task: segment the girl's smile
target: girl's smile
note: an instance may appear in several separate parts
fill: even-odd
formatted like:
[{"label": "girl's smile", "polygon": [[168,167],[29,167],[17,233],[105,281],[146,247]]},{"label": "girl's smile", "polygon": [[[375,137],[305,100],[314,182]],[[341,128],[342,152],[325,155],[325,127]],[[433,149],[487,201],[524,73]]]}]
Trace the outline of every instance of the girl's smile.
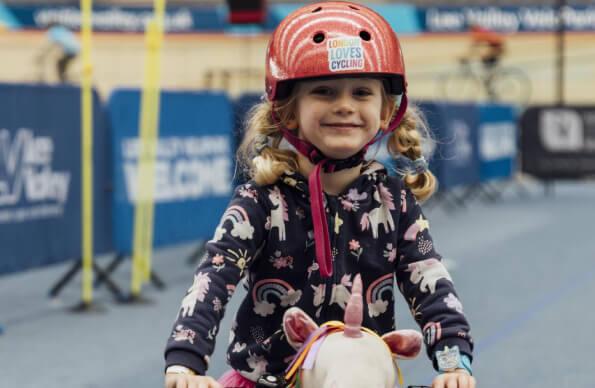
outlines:
[{"label": "girl's smile", "polygon": [[321,126],[326,127],[328,127],[339,130],[349,130],[353,128],[359,128],[363,127],[363,124],[345,123],[321,123]]}]

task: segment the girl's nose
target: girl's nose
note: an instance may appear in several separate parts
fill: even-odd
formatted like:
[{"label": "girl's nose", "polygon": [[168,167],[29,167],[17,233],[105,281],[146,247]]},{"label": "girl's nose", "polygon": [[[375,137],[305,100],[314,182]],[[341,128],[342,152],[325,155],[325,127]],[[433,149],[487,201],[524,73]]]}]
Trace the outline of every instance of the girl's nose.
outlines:
[{"label": "girl's nose", "polygon": [[343,115],[353,113],[355,109],[353,99],[350,92],[340,92],[337,96],[334,106],[334,113],[341,114]]}]

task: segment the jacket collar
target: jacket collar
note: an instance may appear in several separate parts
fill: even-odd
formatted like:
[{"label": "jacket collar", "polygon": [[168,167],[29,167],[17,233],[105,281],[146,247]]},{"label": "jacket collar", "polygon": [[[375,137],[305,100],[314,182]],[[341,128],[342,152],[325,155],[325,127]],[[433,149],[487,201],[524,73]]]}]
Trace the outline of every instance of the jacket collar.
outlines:
[{"label": "jacket collar", "polygon": [[[374,160],[365,162],[361,175],[345,188],[339,196],[346,194],[351,189],[356,188],[360,191],[369,191],[370,188],[381,182],[386,181],[387,175],[387,170],[382,164]],[[304,193],[309,194],[308,185],[308,179],[299,172],[286,170],[280,177],[280,181],[285,185]]]}]

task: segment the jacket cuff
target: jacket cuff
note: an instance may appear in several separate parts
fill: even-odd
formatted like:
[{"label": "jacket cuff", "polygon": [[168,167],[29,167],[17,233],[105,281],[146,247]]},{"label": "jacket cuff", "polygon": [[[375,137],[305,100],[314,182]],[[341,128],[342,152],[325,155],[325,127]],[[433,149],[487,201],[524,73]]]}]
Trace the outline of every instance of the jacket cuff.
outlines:
[{"label": "jacket cuff", "polygon": [[194,353],[181,350],[175,350],[167,353],[165,357],[166,363],[165,369],[172,365],[179,365],[184,366],[193,370],[196,374],[201,375],[206,375],[207,366],[205,360],[201,357]]},{"label": "jacket cuff", "polygon": [[473,362],[473,345],[465,339],[459,338],[447,338],[437,342],[431,349],[431,357],[433,366],[436,371],[440,371],[437,364],[436,351],[442,351],[447,346],[450,348],[454,346],[458,346],[460,353],[468,356],[470,361]]}]

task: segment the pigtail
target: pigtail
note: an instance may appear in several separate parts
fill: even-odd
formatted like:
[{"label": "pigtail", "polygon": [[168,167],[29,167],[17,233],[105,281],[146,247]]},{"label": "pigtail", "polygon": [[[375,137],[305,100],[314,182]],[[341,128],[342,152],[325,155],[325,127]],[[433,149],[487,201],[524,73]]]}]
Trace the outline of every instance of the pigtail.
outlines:
[{"label": "pigtail", "polygon": [[405,183],[410,189],[416,198],[421,201],[428,200],[435,191],[437,187],[437,180],[431,171],[427,168],[427,164],[422,152],[422,141],[429,137],[429,131],[426,123],[418,109],[414,107],[409,107],[406,112],[399,126],[389,137],[387,146],[390,154],[397,159],[404,157],[408,159],[409,168],[400,169]]},{"label": "pigtail", "polygon": [[[286,171],[297,171],[297,155],[293,151],[279,148],[283,138],[279,125],[272,120],[272,113],[273,105],[268,101],[263,101],[255,106],[249,111],[248,116],[245,135],[237,153],[238,162],[245,174],[249,176],[259,185],[273,184]],[[288,100],[275,108],[282,124],[287,122],[291,116],[292,100]]]}]

